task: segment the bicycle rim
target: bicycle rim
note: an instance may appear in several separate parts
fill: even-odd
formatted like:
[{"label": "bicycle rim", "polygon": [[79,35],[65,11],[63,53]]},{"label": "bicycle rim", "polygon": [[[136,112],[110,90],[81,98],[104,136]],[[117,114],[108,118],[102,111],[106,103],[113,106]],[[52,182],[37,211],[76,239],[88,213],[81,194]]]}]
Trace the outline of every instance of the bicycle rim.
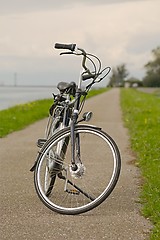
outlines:
[{"label": "bicycle rim", "polygon": [[[110,194],[116,185],[120,172],[121,163],[119,151],[117,146],[111,137],[99,129],[85,125],[78,125],[75,130],[76,134],[79,138],[80,146],[80,150],[76,149],[75,157],[80,164],[77,174],[73,173],[70,167],[71,161],[71,150],[70,141],[68,141],[65,148],[62,142],[65,143],[65,138],[70,139],[70,129],[68,128],[62,131],[48,141],[38,159],[34,180],[35,180],[35,187],[38,195],[43,203],[52,210],[62,214],[79,214],[90,210],[96,207],[104,201]],[[58,152],[62,155],[52,160],[58,164],[58,168],[53,170],[56,174],[56,178],[51,187],[50,195],[46,195],[44,188],[44,180],[46,165],[46,159],[51,149],[55,151],[57,144],[63,145],[63,149],[65,149],[65,154]]]}]

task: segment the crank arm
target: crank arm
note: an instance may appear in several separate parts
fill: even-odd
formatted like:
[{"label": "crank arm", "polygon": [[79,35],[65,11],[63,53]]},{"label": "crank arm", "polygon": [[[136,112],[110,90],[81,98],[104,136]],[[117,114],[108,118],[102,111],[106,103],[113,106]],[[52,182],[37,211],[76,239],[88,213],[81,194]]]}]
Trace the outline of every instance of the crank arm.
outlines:
[{"label": "crank arm", "polygon": [[61,173],[59,174],[58,175],[59,178],[64,180],[71,185],[81,193],[85,196],[92,201],[93,201],[96,199],[94,198],[80,188],[69,180],[67,180],[65,176],[64,177]]}]

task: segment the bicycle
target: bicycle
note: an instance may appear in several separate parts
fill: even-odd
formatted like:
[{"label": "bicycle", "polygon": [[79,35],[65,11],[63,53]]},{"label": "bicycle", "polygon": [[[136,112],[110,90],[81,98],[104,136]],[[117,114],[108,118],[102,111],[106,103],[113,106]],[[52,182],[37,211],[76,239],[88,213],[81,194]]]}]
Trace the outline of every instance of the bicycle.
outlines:
[{"label": "bicycle", "polygon": [[[80,119],[80,114],[83,108],[87,94],[93,84],[98,83],[107,76],[111,69],[110,67],[102,68],[101,61],[97,56],[88,53],[83,49],[76,46],[76,44],[65,44],[55,43],[55,49],[66,49],[70,51],[60,53],[60,55],[66,54],[70,54],[78,56],[82,56],[82,69],[77,86],[75,82],[68,83],[66,82],[59,82],[57,86],[60,92],[56,95],[53,94],[54,98],[54,102],[49,111],[50,115],[46,129],[45,139],[39,139],[37,144],[40,149],[36,160],[30,171],[34,171],[34,183],[37,194],[41,201],[50,209],[58,213],[72,215],[83,213],[88,211],[100,205],[111,193],[115,187],[120,174],[121,164],[121,159],[119,150],[114,140],[99,127],[86,124],[81,124],[82,120],[88,122],[92,116],[92,112],[85,112]],[[84,89],[82,89],[82,83],[89,80]],[[91,70],[86,66],[90,64]]]}]

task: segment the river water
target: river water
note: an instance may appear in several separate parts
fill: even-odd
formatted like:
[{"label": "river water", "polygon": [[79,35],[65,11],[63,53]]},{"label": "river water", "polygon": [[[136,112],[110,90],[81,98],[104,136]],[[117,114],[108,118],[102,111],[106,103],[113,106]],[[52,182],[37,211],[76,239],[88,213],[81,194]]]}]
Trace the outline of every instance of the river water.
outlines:
[{"label": "river water", "polygon": [[52,93],[56,93],[59,91],[54,87],[14,87],[4,86],[0,86],[0,110],[9,108],[10,107],[15,105],[24,103],[36,100],[43,99],[52,98]]}]

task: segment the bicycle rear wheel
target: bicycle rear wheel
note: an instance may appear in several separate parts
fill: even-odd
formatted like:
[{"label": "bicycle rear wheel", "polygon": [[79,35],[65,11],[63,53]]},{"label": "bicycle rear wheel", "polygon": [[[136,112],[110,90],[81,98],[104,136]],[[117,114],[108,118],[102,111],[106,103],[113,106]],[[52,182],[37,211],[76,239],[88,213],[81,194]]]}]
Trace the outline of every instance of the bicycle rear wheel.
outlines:
[{"label": "bicycle rear wheel", "polygon": [[[75,155],[78,167],[77,171],[73,172],[71,168],[71,150],[70,141],[67,141],[66,148],[65,145],[66,139],[70,139],[70,128],[67,128],[54,135],[44,146],[37,160],[37,163],[34,175],[34,181],[36,190],[39,197],[46,206],[52,210],[62,214],[79,214],[90,210],[96,207],[104,201],[110,194],[114,188],[119,178],[121,163],[120,153],[116,144],[110,136],[98,128],[88,125],[78,125],[75,129],[75,136],[78,137],[78,144],[76,144],[76,148]],[[62,145],[61,152],[50,160],[54,162],[53,167],[56,163],[58,167],[52,169],[56,177],[49,195],[46,194],[45,189],[45,183],[46,159],[48,159],[50,151],[55,151],[57,144]]]}]

